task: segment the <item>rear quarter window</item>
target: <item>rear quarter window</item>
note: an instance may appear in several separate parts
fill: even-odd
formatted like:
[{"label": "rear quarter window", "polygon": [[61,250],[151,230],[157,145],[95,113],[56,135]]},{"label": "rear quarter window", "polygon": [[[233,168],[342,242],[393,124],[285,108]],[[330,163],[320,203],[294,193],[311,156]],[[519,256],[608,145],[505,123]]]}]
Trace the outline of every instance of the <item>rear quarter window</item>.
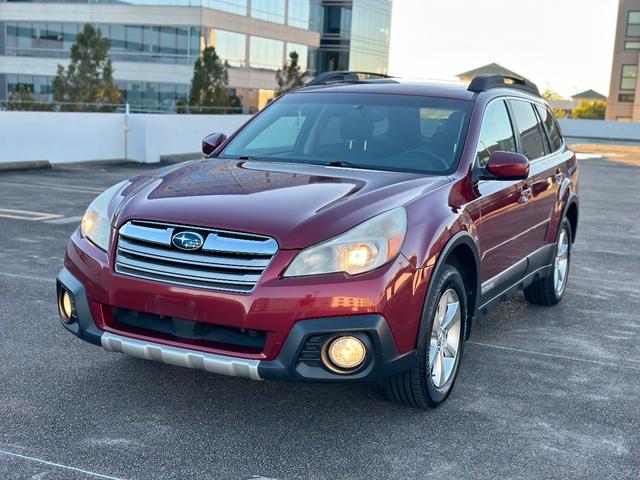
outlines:
[{"label": "rear quarter window", "polygon": [[560,149],[563,141],[558,124],[553,115],[549,110],[549,109],[539,105],[536,105],[538,112],[546,131],[551,149],[552,153]]}]

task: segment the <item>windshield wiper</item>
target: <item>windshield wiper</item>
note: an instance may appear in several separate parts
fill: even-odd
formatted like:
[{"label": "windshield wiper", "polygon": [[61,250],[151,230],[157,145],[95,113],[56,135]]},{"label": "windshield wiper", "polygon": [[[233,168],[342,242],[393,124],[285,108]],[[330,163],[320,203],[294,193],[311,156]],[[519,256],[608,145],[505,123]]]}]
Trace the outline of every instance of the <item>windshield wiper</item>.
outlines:
[{"label": "windshield wiper", "polygon": [[333,167],[343,167],[360,168],[364,168],[363,166],[354,164],[349,162],[340,160],[341,161],[333,161],[325,163],[323,163],[323,165]]}]

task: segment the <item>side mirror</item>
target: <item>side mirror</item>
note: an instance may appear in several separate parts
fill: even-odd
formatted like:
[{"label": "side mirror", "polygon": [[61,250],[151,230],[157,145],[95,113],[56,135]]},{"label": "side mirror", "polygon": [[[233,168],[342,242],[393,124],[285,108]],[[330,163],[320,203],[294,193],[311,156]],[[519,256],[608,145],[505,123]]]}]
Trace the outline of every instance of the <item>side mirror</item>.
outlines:
[{"label": "side mirror", "polygon": [[523,180],[529,177],[530,164],[528,158],[522,154],[511,152],[498,151],[491,154],[483,173],[480,176],[481,179],[506,180]]},{"label": "side mirror", "polygon": [[227,138],[225,134],[221,133],[212,133],[204,138],[202,141],[202,151],[205,156],[208,156],[216,150]]}]

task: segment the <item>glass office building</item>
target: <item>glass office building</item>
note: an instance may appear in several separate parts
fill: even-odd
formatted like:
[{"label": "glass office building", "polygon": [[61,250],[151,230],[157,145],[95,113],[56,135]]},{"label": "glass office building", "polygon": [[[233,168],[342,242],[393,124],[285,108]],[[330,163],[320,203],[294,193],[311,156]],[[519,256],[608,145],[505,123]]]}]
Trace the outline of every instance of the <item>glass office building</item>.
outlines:
[{"label": "glass office building", "polygon": [[38,101],[52,100],[51,83],[58,65],[67,62],[78,32],[89,22],[111,41],[110,56],[114,63],[114,77],[127,102],[136,111],[173,111],[180,100],[188,97],[193,65],[203,48],[213,45],[220,57],[229,64],[230,87],[240,98],[246,111],[260,108],[272,96],[276,86],[275,71],[284,65],[290,52],[297,51],[301,68],[312,76],[320,71],[346,69],[387,73],[391,0],[112,0],[0,1],[0,101],[6,101],[20,85],[30,90]]},{"label": "glass office building", "polygon": [[322,5],[323,12],[320,29],[321,37],[318,59],[318,67],[320,71],[337,70],[353,70],[387,74],[390,28],[391,2],[387,0],[323,0]]}]

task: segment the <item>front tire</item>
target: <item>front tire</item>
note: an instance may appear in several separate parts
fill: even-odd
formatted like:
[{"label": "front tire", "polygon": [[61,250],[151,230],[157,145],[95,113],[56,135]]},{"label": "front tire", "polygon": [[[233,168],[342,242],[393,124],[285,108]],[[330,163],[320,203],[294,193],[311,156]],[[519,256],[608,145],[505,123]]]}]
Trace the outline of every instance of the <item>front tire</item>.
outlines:
[{"label": "front tire", "polygon": [[422,319],[423,325],[417,345],[417,364],[411,369],[385,379],[383,388],[390,399],[403,405],[424,409],[436,407],[448,397],[454,386],[462,357],[467,319],[467,300],[465,287],[461,274],[454,266],[445,265],[436,275],[431,293],[427,299]]},{"label": "front tire", "polygon": [[569,275],[572,239],[572,233],[569,221],[565,218],[562,223],[556,246],[552,272],[545,277],[535,281],[530,285],[524,289],[524,296],[528,302],[536,305],[553,306],[559,303],[562,299],[566,290]]}]

